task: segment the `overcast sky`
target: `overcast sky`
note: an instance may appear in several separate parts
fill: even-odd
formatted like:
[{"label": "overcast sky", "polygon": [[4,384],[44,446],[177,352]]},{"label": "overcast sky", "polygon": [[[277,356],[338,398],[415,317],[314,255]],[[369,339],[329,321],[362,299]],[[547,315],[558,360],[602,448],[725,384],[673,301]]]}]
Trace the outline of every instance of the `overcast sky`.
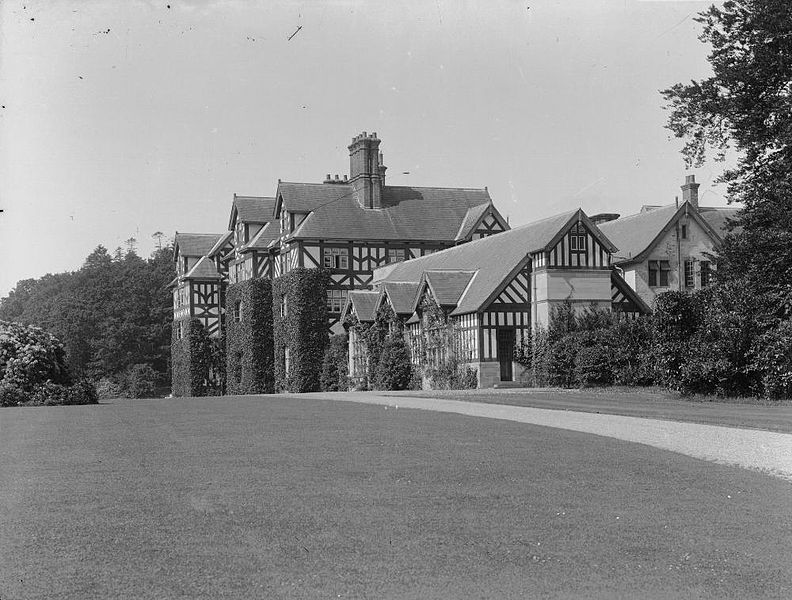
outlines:
[{"label": "overcast sky", "polygon": [[[347,173],[350,138],[363,131],[379,133],[391,184],[434,186],[487,187],[498,208],[514,226],[579,206],[588,212],[636,213],[643,204],[673,203],[685,174],[679,143],[663,127],[666,117],[659,89],[708,74],[707,49],[697,38],[701,26],[692,20],[707,2],[608,0],[484,2],[332,2],[36,1],[4,0],[0,6],[0,213],[0,295],[6,295],[19,279],[79,268],[87,254],[100,243],[112,250],[134,236],[144,257],[154,249],[153,232],[221,232],[226,230],[232,193],[273,196],[278,180],[320,182],[326,173]],[[703,205],[724,205],[723,191],[710,185],[722,168],[717,164],[696,170]]]}]

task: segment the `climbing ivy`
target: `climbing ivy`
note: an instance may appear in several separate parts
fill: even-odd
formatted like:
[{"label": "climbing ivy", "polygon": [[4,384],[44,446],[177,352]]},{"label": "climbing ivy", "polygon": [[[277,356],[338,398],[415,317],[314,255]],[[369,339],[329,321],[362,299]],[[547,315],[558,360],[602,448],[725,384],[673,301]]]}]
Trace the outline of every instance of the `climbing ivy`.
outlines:
[{"label": "climbing ivy", "polygon": [[275,384],[272,291],[272,282],[268,278],[246,280],[229,286],[226,295],[226,340],[225,355],[227,378],[226,390],[228,394],[244,394],[273,393]]},{"label": "climbing ivy", "polygon": [[326,300],[327,289],[330,282],[330,272],[324,269],[297,268],[273,281],[272,301],[274,341],[274,357],[275,389],[295,392],[319,391],[324,354],[329,338]]}]

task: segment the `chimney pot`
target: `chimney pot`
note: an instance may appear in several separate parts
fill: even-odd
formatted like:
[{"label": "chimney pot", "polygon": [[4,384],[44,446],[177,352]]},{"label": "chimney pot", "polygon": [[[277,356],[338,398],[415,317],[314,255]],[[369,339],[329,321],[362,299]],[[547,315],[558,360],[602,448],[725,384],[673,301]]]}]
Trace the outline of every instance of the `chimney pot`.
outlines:
[{"label": "chimney pot", "polygon": [[337,174],[335,174],[335,181],[339,181],[339,175]]},{"label": "chimney pot", "polygon": [[695,182],[695,175],[686,175],[685,182],[681,187],[683,194],[682,202],[686,202],[698,209],[698,189],[701,185]]},{"label": "chimney pot", "polygon": [[348,179],[348,177],[345,173],[343,176],[343,180],[346,182]]},{"label": "chimney pot", "polygon": [[364,131],[363,130],[361,138],[362,136],[363,138],[367,137],[367,133],[368,132]]}]

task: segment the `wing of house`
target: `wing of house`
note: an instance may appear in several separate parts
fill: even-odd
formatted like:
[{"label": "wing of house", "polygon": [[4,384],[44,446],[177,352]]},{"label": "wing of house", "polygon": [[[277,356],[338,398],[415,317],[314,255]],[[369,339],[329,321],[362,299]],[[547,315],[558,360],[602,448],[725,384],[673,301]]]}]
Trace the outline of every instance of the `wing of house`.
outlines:
[{"label": "wing of house", "polygon": [[[412,305],[413,314],[405,321],[412,344],[428,362],[424,367],[433,368],[435,362],[444,360],[451,347],[455,348],[456,359],[477,369],[481,387],[512,380],[514,375],[513,353],[516,346],[534,328],[546,325],[554,306],[568,301],[580,307],[596,306],[638,314],[649,310],[611,268],[611,255],[617,249],[581,209],[548,218],[489,237],[444,250],[416,259],[384,267],[375,271],[373,282],[383,298],[405,297],[414,290]],[[447,325],[455,331],[453,341],[434,348],[413,341],[417,339],[439,337],[425,332]],[[402,308],[400,316],[407,317],[407,309]]]},{"label": "wing of house", "polygon": [[723,207],[699,207],[698,202],[698,184],[692,175],[687,177],[683,187],[683,201],[681,205],[645,206],[640,213],[600,223],[599,227],[619,249],[612,259],[629,285],[647,304],[651,305],[656,295],[669,290],[695,290],[710,284],[714,270],[713,259],[727,227],[727,221],[735,216],[739,209]]}]

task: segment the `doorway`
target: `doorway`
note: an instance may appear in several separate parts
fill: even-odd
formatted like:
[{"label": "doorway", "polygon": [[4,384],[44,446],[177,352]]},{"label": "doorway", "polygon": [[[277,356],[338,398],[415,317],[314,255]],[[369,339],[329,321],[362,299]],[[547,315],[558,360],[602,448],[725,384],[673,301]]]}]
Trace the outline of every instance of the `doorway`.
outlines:
[{"label": "doorway", "polygon": [[515,347],[515,330],[512,328],[497,329],[497,353],[500,365],[500,381],[513,381],[513,367],[512,363]]}]

